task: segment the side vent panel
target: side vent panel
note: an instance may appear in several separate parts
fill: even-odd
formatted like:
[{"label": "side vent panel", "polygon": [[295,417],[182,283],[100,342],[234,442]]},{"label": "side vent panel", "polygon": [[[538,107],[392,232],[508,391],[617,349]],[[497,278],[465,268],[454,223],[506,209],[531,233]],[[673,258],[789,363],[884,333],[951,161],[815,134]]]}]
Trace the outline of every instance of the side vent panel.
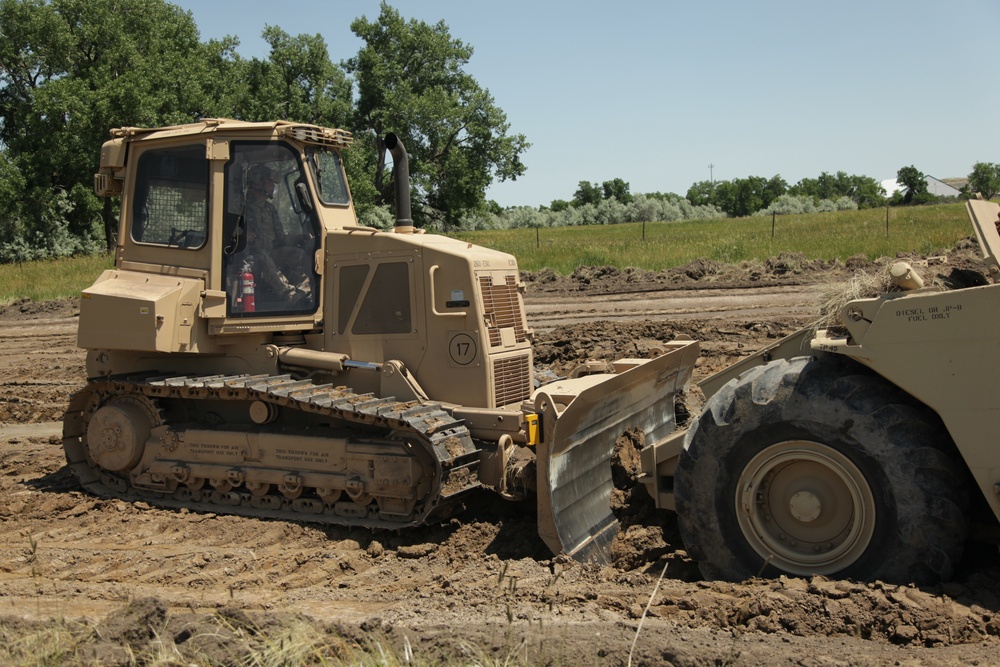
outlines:
[{"label": "side vent panel", "polygon": [[492,374],[493,407],[501,407],[519,403],[529,398],[533,389],[533,358],[530,340],[530,333],[526,325],[523,303],[519,289],[519,277],[516,270],[490,271],[480,271],[477,276],[483,308],[483,322],[486,351],[490,361],[489,369]]},{"label": "side vent panel", "polygon": [[530,354],[526,354],[515,357],[498,358],[493,361],[495,396],[496,407],[520,402],[529,398],[532,387],[530,368]]},{"label": "side vent panel", "polygon": [[523,314],[518,296],[517,277],[513,275],[505,275],[504,282],[495,284],[493,277],[489,275],[479,275],[479,281],[483,297],[484,313],[491,347],[505,347],[504,340],[501,330],[506,329],[512,330],[514,344],[522,343],[527,340],[525,331]]}]

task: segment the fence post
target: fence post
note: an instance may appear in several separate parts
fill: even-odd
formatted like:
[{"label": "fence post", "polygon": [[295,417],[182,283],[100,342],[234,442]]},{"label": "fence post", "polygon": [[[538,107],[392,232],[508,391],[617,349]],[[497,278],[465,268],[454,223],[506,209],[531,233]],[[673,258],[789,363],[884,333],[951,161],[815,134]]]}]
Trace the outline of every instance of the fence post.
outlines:
[{"label": "fence post", "polygon": [[887,205],[886,209],[885,230],[886,239],[890,238],[889,237],[889,213],[890,209]]},{"label": "fence post", "polygon": [[772,240],[773,240],[775,233],[775,226],[776,212],[772,211],[772,230],[771,236]]},{"label": "fence post", "polygon": [[540,240],[539,227],[540,226],[536,225],[536,249],[540,248]]},{"label": "fence post", "polygon": [[645,239],[645,225],[646,223],[643,219],[642,224],[642,240],[644,243]]}]

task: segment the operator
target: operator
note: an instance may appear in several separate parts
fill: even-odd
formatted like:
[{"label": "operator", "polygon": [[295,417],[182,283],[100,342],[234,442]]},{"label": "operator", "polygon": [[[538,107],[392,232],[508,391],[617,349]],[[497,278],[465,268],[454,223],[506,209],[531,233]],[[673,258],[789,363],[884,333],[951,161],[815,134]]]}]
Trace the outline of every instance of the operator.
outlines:
[{"label": "operator", "polygon": [[308,272],[308,254],[294,245],[286,234],[277,211],[272,202],[276,182],[270,168],[265,165],[257,165],[251,169],[248,175],[248,189],[246,205],[247,238],[249,251],[254,257],[254,272],[256,281],[268,292],[295,308],[311,305],[311,284]]}]

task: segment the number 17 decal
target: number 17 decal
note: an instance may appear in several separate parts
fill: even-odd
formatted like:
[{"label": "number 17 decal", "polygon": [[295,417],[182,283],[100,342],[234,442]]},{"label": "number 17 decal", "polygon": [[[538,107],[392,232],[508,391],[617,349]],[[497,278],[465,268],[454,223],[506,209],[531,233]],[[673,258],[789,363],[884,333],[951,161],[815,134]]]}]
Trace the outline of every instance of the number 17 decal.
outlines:
[{"label": "number 17 decal", "polygon": [[474,361],[477,355],[477,348],[475,339],[467,333],[458,333],[452,336],[449,345],[449,354],[452,360],[459,365],[467,365]]}]

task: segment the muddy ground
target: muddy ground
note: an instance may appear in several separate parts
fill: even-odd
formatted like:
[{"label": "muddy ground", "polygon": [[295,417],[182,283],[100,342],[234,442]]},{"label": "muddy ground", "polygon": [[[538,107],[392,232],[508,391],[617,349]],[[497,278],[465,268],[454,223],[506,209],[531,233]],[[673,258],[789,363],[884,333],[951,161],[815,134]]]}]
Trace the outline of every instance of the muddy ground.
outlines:
[{"label": "muddy ground", "polygon": [[[550,553],[538,537],[531,512],[482,493],[449,523],[397,534],[170,510],[92,497],[82,492],[64,464],[57,423],[70,395],[84,380],[83,354],[75,348],[77,303],[16,303],[0,310],[0,659],[12,662],[26,642],[62,630],[74,637],[68,650],[80,664],[152,664],[161,656],[176,656],[176,664],[236,664],[281,637],[320,637],[326,655],[379,645],[403,665],[411,654],[420,663],[603,665],[922,665],[995,664],[1000,662],[1000,561],[995,548],[973,547],[953,581],[927,588],[797,577],[729,584],[703,580],[683,549],[673,516],[655,511],[627,474],[620,481],[622,533],[614,546],[612,566],[584,565]],[[584,359],[642,355],[658,344],[684,333],[703,342],[696,380],[816,319],[817,284],[848,277],[854,269],[874,269],[865,262],[823,263],[787,255],[759,265],[721,266],[705,261],[661,273],[587,267],[566,278],[545,271],[527,276],[527,308],[535,330],[537,360],[555,373],[565,373]],[[948,273],[952,267],[976,268],[974,251],[965,243],[944,257],[912,258],[926,278]],[[626,437],[619,440],[627,455],[635,443]]]}]

